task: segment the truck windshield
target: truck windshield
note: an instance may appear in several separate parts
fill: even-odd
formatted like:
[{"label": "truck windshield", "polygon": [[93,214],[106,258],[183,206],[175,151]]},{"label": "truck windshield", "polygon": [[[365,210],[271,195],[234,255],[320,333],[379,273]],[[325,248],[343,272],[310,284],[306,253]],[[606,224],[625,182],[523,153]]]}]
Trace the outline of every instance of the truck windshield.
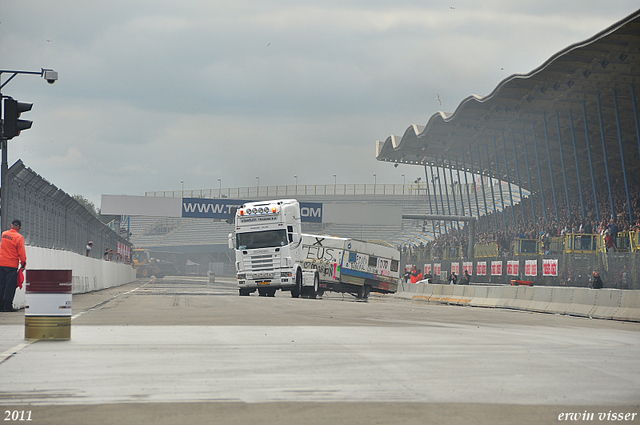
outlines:
[{"label": "truck windshield", "polygon": [[288,245],[287,235],[285,229],[280,230],[275,230],[244,233],[239,233],[236,235],[237,241],[237,246],[239,250],[264,248],[271,247],[278,247]]}]

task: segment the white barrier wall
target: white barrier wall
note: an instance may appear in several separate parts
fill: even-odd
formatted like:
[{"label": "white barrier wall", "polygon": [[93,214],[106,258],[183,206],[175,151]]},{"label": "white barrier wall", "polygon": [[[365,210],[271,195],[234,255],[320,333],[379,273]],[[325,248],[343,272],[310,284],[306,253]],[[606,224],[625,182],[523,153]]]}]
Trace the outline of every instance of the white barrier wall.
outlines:
[{"label": "white barrier wall", "polygon": [[[27,277],[29,269],[45,269],[49,270],[64,269],[72,269],[73,294],[84,293],[121,285],[136,280],[135,269],[130,265],[91,258],[67,251],[56,250],[26,246],[27,264]],[[17,288],[14,300],[14,308],[25,308],[25,284],[22,289]]]},{"label": "white barrier wall", "polygon": [[498,286],[423,284],[419,283],[406,286],[403,292],[399,292],[395,295],[402,298],[433,303],[514,309],[556,314],[564,314],[587,317],[632,321],[640,321],[640,290],[596,289],[561,287]]}]

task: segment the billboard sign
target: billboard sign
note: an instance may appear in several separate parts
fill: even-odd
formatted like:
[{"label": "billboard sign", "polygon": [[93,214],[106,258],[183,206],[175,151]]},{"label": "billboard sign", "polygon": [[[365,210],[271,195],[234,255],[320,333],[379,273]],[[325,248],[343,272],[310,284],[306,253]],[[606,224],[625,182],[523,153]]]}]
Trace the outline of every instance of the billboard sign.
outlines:
[{"label": "billboard sign", "polygon": [[[197,218],[210,218],[226,220],[232,218],[237,208],[248,202],[254,202],[256,201],[221,198],[212,199],[200,198],[182,198],[182,217]],[[301,222],[309,222],[322,223],[323,211],[323,204],[311,202],[300,202]]]}]

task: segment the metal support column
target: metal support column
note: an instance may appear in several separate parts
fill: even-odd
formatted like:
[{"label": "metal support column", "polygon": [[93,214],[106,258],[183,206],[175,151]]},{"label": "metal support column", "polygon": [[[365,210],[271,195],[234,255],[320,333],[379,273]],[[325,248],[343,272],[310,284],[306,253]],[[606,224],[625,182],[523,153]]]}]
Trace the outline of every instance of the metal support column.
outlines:
[{"label": "metal support column", "polygon": [[597,193],[594,174],[593,165],[590,148],[590,140],[588,126],[586,108],[586,104],[583,100],[582,104],[583,114],[585,129],[585,137],[587,149],[590,172],[592,187],[593,196],[596,212],[596,218],[599,223],[600,220],[599,206],[598,204]]},{"label": "metal support column", "polygon": [[[442,194],[442,182],[440,178],[439,167],[438,168],[437,157],[436,159],[436,165],[437,177],[439,193],[440,197],[442,214],[444,214],[444,200]],[[445,225],[445,234],[446,232],[446,223]]]},{"label": "metal support column", "polygon": [[605,169],[607,181],[607,185],[609,197],[611,212],[611,218],[615,219],[616,215],[615,212],[612,192],[611,181],[608,164],[608,158],[606,148],[606,144],[604,132],[604,127],[601,107],[600,96],[599,91],[596,95],[599,119],[600,130],[604,160]]},{"label": "metal support column", "polygon": [[634,85],[632,83],[631,85],[631,93],[633,109],[636,131],[636,136],[638,145],[639,157],[640,155],[640,124],[638,115],[638,111],[635,93]]},{"label": "metal support column", "polygon": [[[452,189],[453,204],[454,208],[454,213],[456,216],[458,215],[457,208],[455,192],[455,187],[453,179],[453,170],[452,170],[450,157],[448,157],[449,170],[450,180],[450,185]],[[456,222],[456,227],[458,231],[458,233],[460,233],[460,229],[459,222]],[[443,161],[444,163],[444,158]]]},{"label": "metal support column", "polygon": [[[477,184],[475,184],[475,176],[474,178],[474,190],[476,207],[478,220],[480,220],[481,216],[479,206]],[[477,175],[474,172],[473,165],[472,151],[470,147],[470,165],[472,174],[473,176]],[[481,182],[482,184],[482,177],[481,168],[478,175],[480,176]],[[463,155],[463,159],[464,161],[464,157]]]},{"label": "metal support column", "polygon": [[[427,171],[427,167],[426,165],[424,166],[425,176],[426,188],[427,198],[429,205],[430,213],[433,214],[433,211],[431,202],[431,198],[429,188],[429,177]],[[435,232],[436,234],[435,228],[435,224],[433,220],[431,221],[432,225],[432,229],[435,238]]]},{"label": "metal support column", "polygon": [[530,194],[530,200],[529,198],[531,204],[533,221],[534,225],[536,224],[536,216],[534,203],[533,196],[533,191],[534,191],[531,178],[531,174],[530,167],[528,159],[528,155],[526,142],[526,138],[524,126],[522,131],[523,143],[523,148],[524,150],[526,167]]},{"label": "metal support column", "polygon": [[[435,205],[436,214],[439,214],[438,210],[437,193],[435,185],[435,180],[432,166],[430,166],[430,181],[432,185],[433,188]],[[427,187],[429,183],[427,181]]]},{"label": "metal support column", "polygon": [[502,186],[502,177],[500,173],[498,157],[497,150],[497,144],[496,139],[494,134],[493,140],[494,148],[494,154],[496,169],[496,174],[498,178],[500,197],[502,209],[501,214],[505,227],[508,227],[507,220],[505,216],[505,206],[503,193]]},{"label": "metal support column", "polygon": [[633,216],[630,196],[627,176],[623,146],[620,123],[619,111],[618,106],[617,97],[617,93],[615,89],[613,89],[614,103],[614,107],[616,119],[618,137],[621,159],[622,165],[622,169],[624,181],[628,212],[629,216],[629,222],[633,225]]},{"label": "metal support column", "polygon": [[575,160],[577,177],[578,189],[580,199],[582,215],[582,219],[586,219],[586,211],[584,203],[582,189],[581,184],[581,180],[576,142],[575,132],[573,119],[572,115],[572,111],[573,110],[569,109],[569,116],[573,147],[574,154]]},{"label": "metal support column", "polygon": [[[464,216],[465,214],[465,207],[462,190],[461,178],[460,173],[460,169],[457,156],[456,158],[455,156],[456,163],[457,177],[457,183],[458,181],[457,187],[459,188],[461,204],[462,215]],[[468,192],[468,187],[467,189],[467,194]],[[470,215],[472,215],[471,212]]]},{"label": "metal support column", "polygon": [[491,193],[493,205],[493,209],[495,221],[495,227],[496,231],[498,229],[498,225],[497,210],[495,200],[495,195],[493,185],[493,180],[491,172],[490,159],[488,147],[486,144],[485,147],[487,158],[488,164],[489,182]]},{"label": "metal support column", "polygon": [[[448,190],[448,186],[446,180],[446,173],[444,161],[444,157],[442,155],[442,163],[443,175],[444,181],[445,194],[447,201],[447,206],[448,214],[451,215],[451,203],[449,197]],[[442,188],[443,183],[441,180],[440,183],[440,187]]]},{"label": "metal support column", "polygon": [[[468,171],[466,167],[466,162],[464,152],[463,153],[463,171],[465,178],[465,183],[467,198],[468,204],[467,204],[469,211],[470,215],[473,216],[472,207],[472,202],[471,202],[469,186],[468,181]],[[458,160],[456,156],[456,164],[458,168]],[[478,217],[479,219],[479,214]]]},{"label": "metal support column", "polygon": [[566,175],[566,166],[564,160],[562,140],[560,122],[559,113],[556,109],[556,113],[555,111],[557,126],[560,155],[562,166],[563,179],[566,199],[568,216],[570,221],[572,220],[570,202],[567,182]]},{"label": "metal support column", "polygon": [[[455,188],[453,178],[453,170],[452,170],[450,157],[448,157],[450,183],[449,183],[452,189],[452,194],[454,210],[454,214],[457,216],[458,215],[457,208],[455,192]],[[443,157],[443,161],[444,163],[444,159]]]},{"label": "metal support column", "polygon": [[487,203],[486,196],[486,194],[484,182],[484,172],[483,174],[481,163],[480,147],[478,144],[478,160],[480,175],[483,198],[486,223],[486,230],[489,231]]},{"label": "metal support column", "polygon": [[523,200],[522,186],[520,178],[518,161],[514,130],[512,128],[512,140],[514,155],[514,160],[518,185],[520,200],[520,208],[523,222],[523,226],[526,223],[524,211]]},{"label": "metal support column", "polygon": [[550,145],[549,141],[547,125],[546,120],[546,113],[543,113],[543,117],[544,131],[546,143],[549,169],[550,176],[551,182],[552,193],[555,211],[556,222],[559,222],[559,214],[557,205],[557,201],[553,173],[553,169],[551,160]]},{"label": "metal support column", "polygon": [[509,192],[511,207],[511,212],[514,228],[516,225],[513,196],[509,168],[508,161],[506,151],[507,153],[506,146],[506,142],[503,129],[501,129],[501,133],[503,142],[503,151],[504,155],[506,172],[508,188],[509,188]]},{"label": "metal support column", "polygon": [[543,214],[545,225],[548,221],[547,219],[546,206],[543,185],[540,163],[537,140],[535,128],[535,122],[532,122],[533,128],[534,147],[535,149],[537,168],[540,188],[540,192],[542,204]]}]

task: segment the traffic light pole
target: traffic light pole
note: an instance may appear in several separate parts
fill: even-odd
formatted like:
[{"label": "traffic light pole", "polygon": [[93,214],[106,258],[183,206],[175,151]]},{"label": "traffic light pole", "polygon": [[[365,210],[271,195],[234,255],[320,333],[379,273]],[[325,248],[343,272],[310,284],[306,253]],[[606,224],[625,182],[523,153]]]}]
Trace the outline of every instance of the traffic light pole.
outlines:
[{"label": "traffic light pole", "polygon": [[7,225],[8,221],[8,213],[7,209],[8,205],[8,187],[7,180],[8,166],[7,143],[6,139],[2,138],[1,144],[2,154],[1,172],[0,203],[1,227],[2,233],[10,227]]},{"label": "traffic light pole", "polygon": [[[0,183],[0,229],[2,232],[9,229],[8,205],[8,201],[10,186],[7,175],[8,171],[8,144],[5,136],[3,123],[0,135],[2,155]],[[0,70],[0,117],[4,117],[2,109],[3,109],[4,99],[1,92],[5,85],[9,83],[16,75],[21,74],[41,75],[49,84],[53,84],[58,78],[58,73],[50,69],[43,69],[40,71],[24,71]],[[4,73],[12,74],[3,84],[1,78]]]}]

